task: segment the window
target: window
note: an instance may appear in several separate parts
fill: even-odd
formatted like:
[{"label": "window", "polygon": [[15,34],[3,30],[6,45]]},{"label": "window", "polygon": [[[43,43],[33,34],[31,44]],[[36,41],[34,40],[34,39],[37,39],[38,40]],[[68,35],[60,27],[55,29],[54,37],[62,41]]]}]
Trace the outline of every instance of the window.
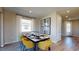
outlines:
[{"label": "window", "polygon": [[21,32],[28,32],[32,31],[32,20],[21,19]]},{"label": "window", "polygon": [[66,26],[66,30],[67,32],[71,32],[71,23],[69,22],[67,22]]}]

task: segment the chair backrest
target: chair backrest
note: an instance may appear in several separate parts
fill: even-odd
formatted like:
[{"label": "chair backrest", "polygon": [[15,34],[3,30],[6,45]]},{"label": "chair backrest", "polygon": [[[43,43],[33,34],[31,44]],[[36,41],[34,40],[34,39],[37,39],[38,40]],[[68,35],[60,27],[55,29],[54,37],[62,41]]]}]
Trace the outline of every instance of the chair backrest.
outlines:
[{"label": "chair backrest", "polygon": [[48,50],[51,45],[52,45],[52,42],[49,38],[48,40],[42,41],[38,43],[38,47],[42,50]]},{"label": "chair backrest", "polygon": [[25,36],[24,35],[21,39],[22,43],[28,48],[33,48],[34,47],[34,43]]}]

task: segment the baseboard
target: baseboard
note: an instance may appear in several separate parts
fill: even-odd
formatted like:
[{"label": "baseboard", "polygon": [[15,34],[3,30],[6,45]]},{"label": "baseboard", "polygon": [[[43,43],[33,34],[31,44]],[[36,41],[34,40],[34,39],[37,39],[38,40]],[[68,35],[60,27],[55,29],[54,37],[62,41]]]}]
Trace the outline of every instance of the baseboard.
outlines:
[{"label": "baseboard", "polygon": [[4,45],[1,45],[1,47],[4,47]]},{"label": "baseboard", "polygon": [[58,40],[52,40],[52,42],[56,44],[57,43],[62,40],[60,39]]},{"label": "baseboard", "polygon": [[74,37],[79,37],[78,35],[71,35]]},{"label": "baseboard", "polygon": [[64,35],[66,36],[62,36],[65,37],[72,37],[74,35]]},{"label": "baseboard", "polygon": [[3,45],[15,43],[20,41],[13,41],[11,42],[5,42],[5,44]]}]

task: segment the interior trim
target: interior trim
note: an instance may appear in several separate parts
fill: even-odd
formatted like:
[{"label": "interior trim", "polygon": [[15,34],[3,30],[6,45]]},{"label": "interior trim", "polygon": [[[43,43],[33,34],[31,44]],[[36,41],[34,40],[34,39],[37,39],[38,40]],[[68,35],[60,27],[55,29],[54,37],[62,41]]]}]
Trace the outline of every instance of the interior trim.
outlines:
[{"label": "interior trim", "polygon": [[4,47],[4,43],[3,36],[3,13],[1,13],[1,47]]}]

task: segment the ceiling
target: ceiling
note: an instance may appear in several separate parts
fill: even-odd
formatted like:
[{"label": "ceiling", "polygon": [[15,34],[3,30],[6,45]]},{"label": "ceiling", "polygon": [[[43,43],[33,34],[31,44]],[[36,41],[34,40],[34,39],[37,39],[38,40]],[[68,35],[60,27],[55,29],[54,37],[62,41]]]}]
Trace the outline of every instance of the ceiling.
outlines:
[{"label": "ceiling", "polygon": [[[74,20],[75,19],[79,19],[79,8],[72,8],[74,9],[62,10],[62,13],[61,11],[59,12],[58,12],[63,18],[64,19],[69,19]],[[69,13],[66,12],[69,11]],[[66,18],[66,16],[67,16],[67,17]]]},{"label": "ceiling", "polygon": [[[37,18],[41,18],[51,13],[57,11],[55,12],[59,13],[64,19],[67,14],[69,17],[74,17],[79,15],[79,8],[75,7],[5,7],[4,9],[12,11],[17,13],[15,14],[19,14],[25,16],[33,17]],[[70,10],[70,13],[69,14],[65,12],[67,11],[65,10]],[[32,13],[29,13],[30,10]]]}]

